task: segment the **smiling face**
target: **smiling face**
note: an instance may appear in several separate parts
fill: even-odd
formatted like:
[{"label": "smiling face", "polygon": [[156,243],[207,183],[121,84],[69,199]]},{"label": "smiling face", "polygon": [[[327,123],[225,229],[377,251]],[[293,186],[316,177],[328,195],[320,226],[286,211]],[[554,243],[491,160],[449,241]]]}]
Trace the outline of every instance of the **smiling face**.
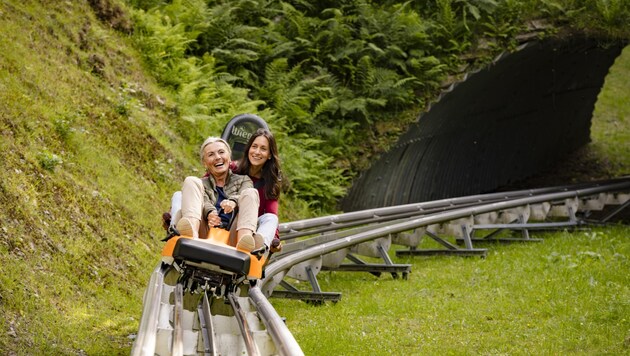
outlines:
[{"label": "smiling face", "polygon": [[203,150],[203,163],[209,173],[214,177],[218,179],[226,177],[229,169],[230,159],[230,153],[227,147],[221,142],[217,141],[206,145]]},{"label": "smiling face", "polygon": [[269,142],[267,138],[263,136],[257,136],[253,142],[248,152],[248,156],[251,166],[258,168],[263,166],[268,159],[270,159],[271,155],[269,146]]}]

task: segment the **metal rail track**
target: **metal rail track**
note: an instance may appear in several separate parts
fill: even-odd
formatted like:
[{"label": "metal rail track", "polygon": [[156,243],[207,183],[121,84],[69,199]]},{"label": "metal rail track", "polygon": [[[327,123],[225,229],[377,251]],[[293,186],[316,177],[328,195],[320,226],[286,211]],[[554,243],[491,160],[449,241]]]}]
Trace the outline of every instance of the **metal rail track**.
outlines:
[{"label": "metal rail track", "polygon": [[[247,297],[228,294],[228,305],[222,301],[212,300],[203,292],[192,313],[181,288],[168,284],[169,266],[159,265],[152,275],[144,297],[144,309],[132,355],[191,355],[246,354],[253,355],[303,355],[302,350],[267,298],[283,293],[275,287],[291,288],[285,277],[309,280],[313,288],[313,292],[297,292],[298,297],[308,300],[338,300],[335,293],[321,292],[316,280],[317,272],[325,267],[327,256],[338,255],[332,265],[340,268],[339,260],[347,259],[358,265],[356,270],[374,273],[391,272],[393,277],[409,266],[393,264],[380,254],[392,247],[391,240],[397,245],[410,247],[395,253],[417,253],[418,235],[423,234],[441,243],[445,248],[443,252],[463,255],[483,253],[472,245],[480,239],[474,237],[475,231],[510,230],[523,232],[519,241],[534,241],[525,232],[538,229],[574,228],[596,223],[605,223],[630,205],[630,176],[602,182],[473,196],[354,212],[280,224],[281,237],[285,242],[283,253],[274,255],[265,270],[265,277],[247,290]],[[385,258],[385,265],[363,263],[356,255]],[[453,230],[465,247],[460,247],[438,235],[447,234],[454,237]],[[239,337],[239,341],[230,340],[224,333],[226,324],[237,325],[228,332]],[[588,220],[591,211],[606,211],[597,221]],[[215,315],[216,308],[221,315]]]},{"label": "metal rail track", "polygon": [[397,214],[418,215],[423,215],[440,210],[446,210],[460,208],[467,204],[477,205],[520,198],[529,197],[550,193],[566,192],[575,191],[586,188],[599,187],[606,187],[616,183],[623,183],[628,181],[630,177],[623,177],[615,179],[594,182],[560,186],[494,193],[444,199],[433,201],[379,208],[308,219],[280,224],[279,228],[283,241],[311,234],[319,233],[363,224],[369,222],[376,222],[380,220],[392,220]]},{"label": "metal rail track", "polygon": [[226,293],[224,298],[211,297],[211,293],[198,289],[190,291],[180,282],[172,283],[179,273],[172,266],[160,263],[153,272],[148,288],[145,292],[142,318],[138,334],[131,355],[229,355],[236,354],[259,355],[301,355],[301,350],[284,323],[274,310],[267,305],[261,305],[259,298],[266,300],[265,296],[242,296],[248,287],[242,285],[243,293],[240,289]]}]

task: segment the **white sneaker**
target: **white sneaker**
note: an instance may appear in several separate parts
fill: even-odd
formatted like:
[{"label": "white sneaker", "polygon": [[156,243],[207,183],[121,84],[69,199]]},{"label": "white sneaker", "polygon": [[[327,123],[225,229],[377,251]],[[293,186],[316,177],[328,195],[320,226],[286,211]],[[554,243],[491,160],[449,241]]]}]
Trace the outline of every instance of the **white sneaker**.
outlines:
[{"label": "white sneaker", "polygon": [[184,236],[195,237],[195,233],[192,222],[187,218],[182,218],[176,223],[176,228],[180,234],[180,236]]},{"label": "white sneaker", "polygon": [[264,247],[264,239],[262,235],[258,233],[254,233],[253,235],[254,243],[255,241],[255,246],[254,250],[258,250]]},{"label": "white sneaker", "polygon": [[255,248],[255,241],[253,236],[249,234],[246,234],[241,237],[236,245],[237,249],[240,249],[245,251],[250,252]]}]

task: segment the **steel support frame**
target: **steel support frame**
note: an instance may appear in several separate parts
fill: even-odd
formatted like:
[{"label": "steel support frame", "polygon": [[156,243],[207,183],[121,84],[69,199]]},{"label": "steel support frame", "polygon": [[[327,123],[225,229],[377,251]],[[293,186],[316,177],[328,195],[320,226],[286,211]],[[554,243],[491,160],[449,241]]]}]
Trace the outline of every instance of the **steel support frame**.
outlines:
[{"label": "steel support frame", "polygon": [[425,234],[446,248],[444,249],[419,249],[411,248],[408,250],[396,250],[396,256],[408,256],[423,255],[427,256],[434,255],[446,255],[469,256],[478,256],[485,257],[487,254],[487,249],[473,248],[472,239],[466,225],[460,225],[463,233],[463,240],[466,248],[461,248],[451,243],[437,235],[437,234],[430,231],[425,231]]},{"label": "steel support frame", "polygon": [[407,279],[408,275],[411,271],[411,264],[394,264],[389,256],[382,246],[378,245],[378,249],[384,261],[384,264],[368,263],[353,254],[348,253],[345,257],[353,263],[342,264],[337,267],[322,267],[322,270],[349,272],[367,272],[377,277],[380,277],[382,273],[390,273],[394,279],[398,279],[398,273],[402,274],[403,279]]},{"label": "steel support frame", "polygon": [[286,290],[281,290],[275,289],[270,296],[274,298],[297,299],[308,303],[317,304],[321,304],[327,301],[337,302],[341,300],[341,293],[335,292],[322,292],[319,288],[318,283],[313,292],[300,290],[284,280],[283,280],[278,284]]},{"label": "steel support frame", "polygon": [[[578,219],[572,207],[568,207],[568,211],[569,219],[566,221],[533,223],[526,223],[522,214],[519,214],[518,218],[512,222],[507,224],[482,224],[474,225],[470,235],[473,242],[501,242],[505,243],[518,242],[539,242],[543,239],[531,238],[529,232],[531,230],[552,230],[560,228],[572,228],[580,226],[584,224],[583,220]],[[494,238],[495,235],[506,230],[512,230],[521,231],[521,238],[511,237],[513,238]],[[478,230],[495,230],[482,237],[475,238],[474,233]]]}]

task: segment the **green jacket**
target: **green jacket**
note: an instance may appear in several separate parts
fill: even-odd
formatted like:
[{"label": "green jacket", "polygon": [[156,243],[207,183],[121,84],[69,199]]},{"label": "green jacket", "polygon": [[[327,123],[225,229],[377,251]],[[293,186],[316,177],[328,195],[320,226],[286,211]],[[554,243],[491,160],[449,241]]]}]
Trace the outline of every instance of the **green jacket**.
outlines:
[{"label": "green jacket", "polygon": [[[223,187],[224,192],[230,200],[238,201],[240,194],[244,189],[253,188],[253,182],[248,176],[235,174],[230,171],[228,171],[225,185]],[[202,181],[205,192],[204,196],[203,213],[202,217],[205,221],[209,213],[213,211],[216,212],[217,210],[215,206],[218,197],[218,193],[216,190],[216,183],[213,176],[210,175],[201,179]]]}]

